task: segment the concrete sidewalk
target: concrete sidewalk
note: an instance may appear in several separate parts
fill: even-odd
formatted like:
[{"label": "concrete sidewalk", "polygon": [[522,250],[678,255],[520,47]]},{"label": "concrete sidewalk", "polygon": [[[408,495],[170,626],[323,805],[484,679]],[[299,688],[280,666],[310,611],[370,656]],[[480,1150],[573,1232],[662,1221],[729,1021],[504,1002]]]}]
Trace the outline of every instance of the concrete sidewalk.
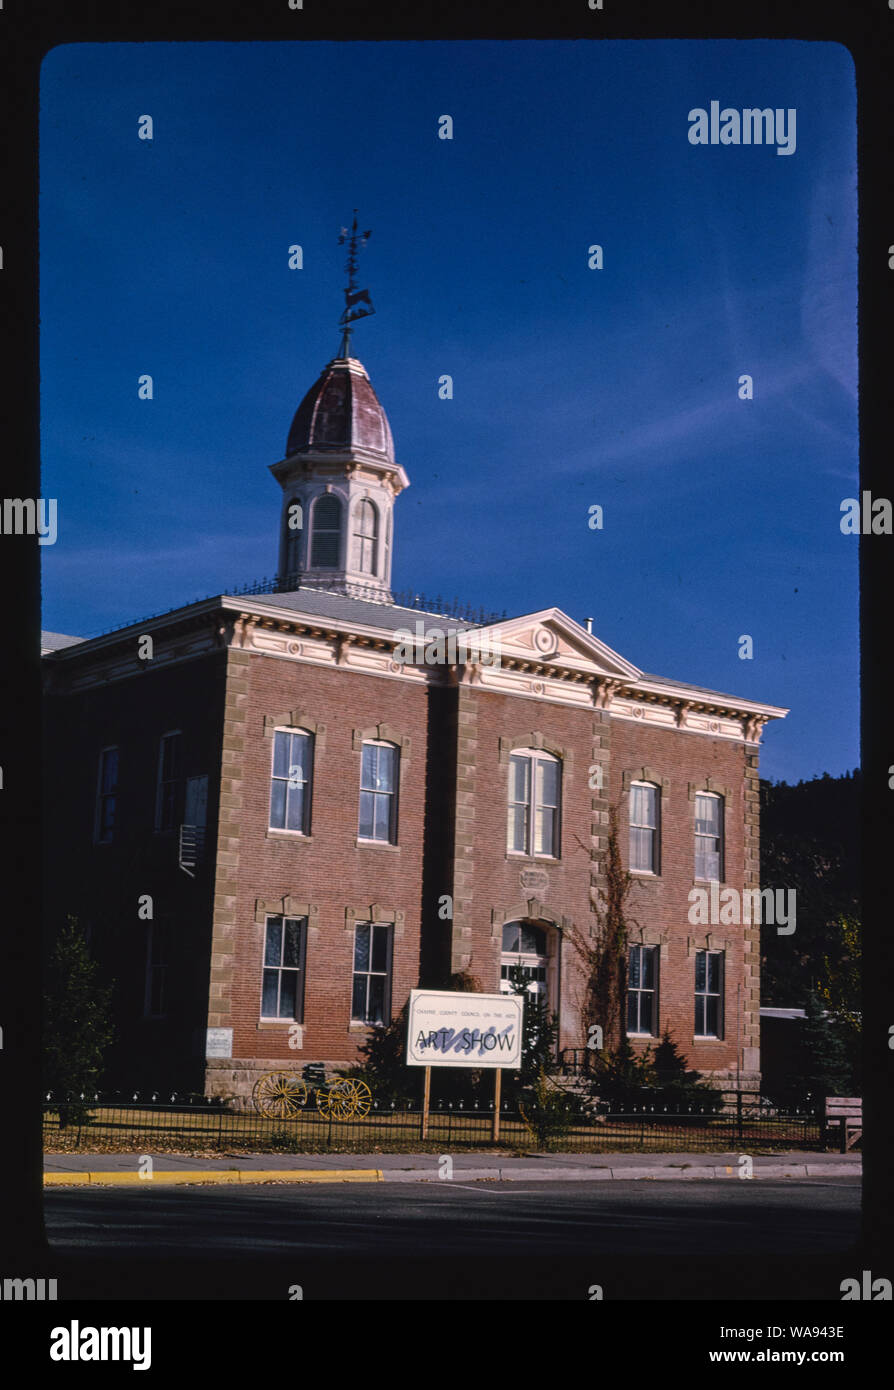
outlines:
[{"label": "concrete sidewalk", "polygon": [[[152,1155],[152,1177],[141,1175],[140,1166],[145,1154],[46,1154],[44,1186],[187,1184],[191,1183],[237,1184],[275,1182],[412,1182],[441,1180],[442,1161],[436,1154],[321,1154],[298,1155],[264,1154],[234,1157],[204,1158],[173,1154]],[[478,1154],[451,1154],[453,1181],[596,1181],[740,1179],[745,1168],[738,1152],[723,1154],[571,1154],[567,1153],[498,1155]],[[860,1177],[863,1169],[860,1154],[790,1152],[750,1157],[752,1179]]]}]

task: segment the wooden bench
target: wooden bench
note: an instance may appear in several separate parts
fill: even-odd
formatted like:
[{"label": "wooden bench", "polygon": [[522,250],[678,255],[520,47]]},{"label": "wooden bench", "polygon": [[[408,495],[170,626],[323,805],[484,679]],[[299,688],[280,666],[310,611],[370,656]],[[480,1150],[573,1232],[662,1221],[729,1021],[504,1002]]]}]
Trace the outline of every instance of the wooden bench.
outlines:
[{"label": "wooden bench", "polygon": [[837,1128],[841,1152],[845,1154],[862,1134],[862,1098],[827,1097],[825,1103],[825,1121],[827,1134]]}]

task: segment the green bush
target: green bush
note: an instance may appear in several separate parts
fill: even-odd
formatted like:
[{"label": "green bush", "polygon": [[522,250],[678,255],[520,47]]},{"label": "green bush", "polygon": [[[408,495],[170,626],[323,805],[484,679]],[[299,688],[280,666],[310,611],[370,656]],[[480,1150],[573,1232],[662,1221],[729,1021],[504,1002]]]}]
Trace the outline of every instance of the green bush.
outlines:
[{"label": "green bush", "polygon": [[565,1137],[574,1125],[576,1105],[567,1094],[550,1084],[544,1070],[518,1098],[518,1111],[539,1149],[549,1150],[555,1142]]},{"label": "green bush", "polygon": [[605,1050],[595,1055],[588,1078],[590,1094],[603,1105],[615,1110],[651,1108],[673,1112],[719,1112],[723,1103],[722,1093],[709,1082],[701,1079],[697,1071],[687,1069],[686,1061],[666,1028],[658,1047],[648,1046],[638,1055],[626,1036],[614,1051]]}]

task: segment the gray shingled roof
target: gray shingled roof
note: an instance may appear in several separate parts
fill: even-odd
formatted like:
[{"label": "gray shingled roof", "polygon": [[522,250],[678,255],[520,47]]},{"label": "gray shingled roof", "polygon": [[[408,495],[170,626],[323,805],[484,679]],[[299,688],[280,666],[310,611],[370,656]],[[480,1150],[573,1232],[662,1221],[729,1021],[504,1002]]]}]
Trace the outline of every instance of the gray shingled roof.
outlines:
[{"label": "gray shingled roof", "polygon": [[[354,622],[394,630],[406,628],[415,635],[415,622],[424,620],[425,628],[437,627],[446,633],[476,630],[480,624],[382,602],[377,602],[322,590],[302,589],[292,592],[245,596],[248,605],[253,597],[260,604],[337,621]],[[238,601],[241,595],[229,596]]]},{"label": "gray shingled roof", "polygon": [[59,650],[83,642],[84,638],[56,633],[41,631],[41,654]]},{"label": "gray shingled roof", "polygon": [[676,679],[671,677],[643,672],[640,679],[645,682],[653,682],[668,685],[677,685],[684,686],[689,691],[701,694],[728,702],[734,705],[740,705],[743,699],[751,703],[767,703],[762,701],[752,701],[749,697],[733,695],[727,692],[721,692],[711,689],[694,685],[690,682]]},{"label": "gray shingled roof", "polygon": [[[324,590],[304,588],[292,592],[245,595],[219,595],[235,602],[244,600],[249,607],[253,598],[265,606],[337,622],[356,623],[392,631],[404,629],[415,635],[417,621],[424,622],[425,632],[437,627],[446,634],[468,632],[481,628],[481,624],[417,609],[355,597]],[[744,697],[697,686],[662,675],[643,673],[642,681],[684,686],[688,690],[734,706],[739,705]],[[42,636],[42,655],[54,652],[90,639],[45,632]]]}]

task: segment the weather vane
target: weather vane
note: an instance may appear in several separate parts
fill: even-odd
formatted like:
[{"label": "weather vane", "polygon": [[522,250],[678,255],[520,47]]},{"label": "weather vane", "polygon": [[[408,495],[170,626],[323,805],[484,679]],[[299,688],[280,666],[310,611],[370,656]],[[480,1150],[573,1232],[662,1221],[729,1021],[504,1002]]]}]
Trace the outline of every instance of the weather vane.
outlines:
[{"label": "weather vane", "polygon": [[342,358],[350,357],[351,324],[358,319],[375,313],[368,290],[358,288],[356,279],[358,268],[358,251],[364,248],[371,234],[370,230],[358,233],[357,211],[355,208],[352,226],[350,230],[342,226],[338,245],[348,244],[348,254],[346,264],[348,283],[345,292],[346,307],[339,321],[344,330],[340,352]]}]

